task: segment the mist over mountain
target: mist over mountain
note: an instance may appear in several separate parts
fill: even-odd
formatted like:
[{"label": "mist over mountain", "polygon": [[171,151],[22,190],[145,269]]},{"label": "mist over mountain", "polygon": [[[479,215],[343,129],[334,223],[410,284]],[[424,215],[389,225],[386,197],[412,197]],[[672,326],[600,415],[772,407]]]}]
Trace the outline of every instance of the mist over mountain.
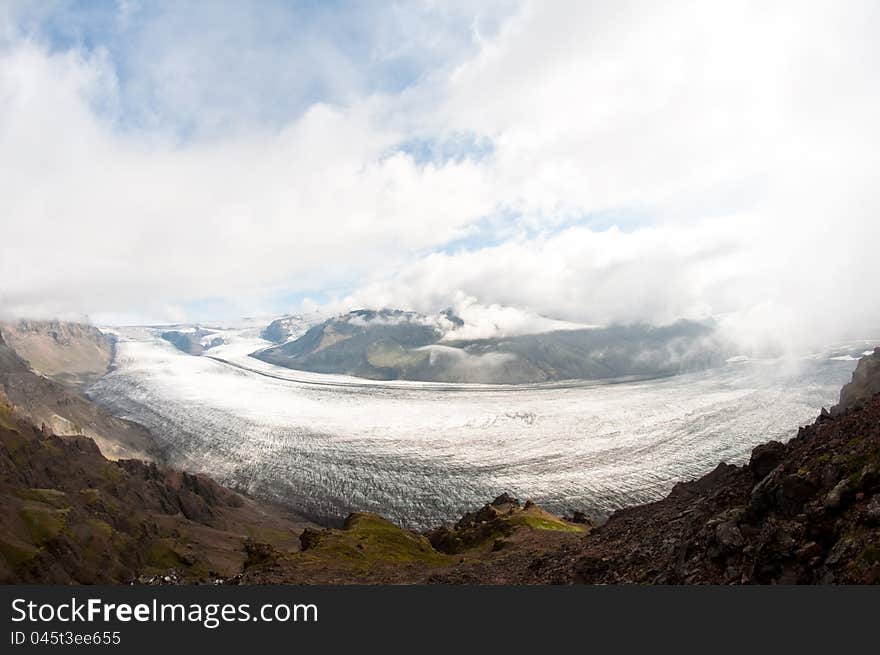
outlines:
[{"label": "mist over mountain", "polygon": [[167,341],[183,352],[194,355],[199,355],[209,348],[223,344],[223,339],[219,337],[211,337],[217,333],[212,330],[206,330],[199,327],[189,329],[183,330],[168,330],[161,333],[161,338]]},{"label": "mist over mountain", "polygon": [[260,335],[263,339],[277,343],[283,343],[293,338],[297,338],[307,331],[311,324],[308,318],[297,315],[285,315],[273,321],[261,331]]},{"label": "mist over mountain", "polygon": [[659,327],[642,324],[560,330],[541,333],[478,339],[460,339],[457,335],[465,323],[449,311],[435,316],[393,309],[371,310],[363,309],[332,318],[312,327],[297,339],[254,353],[254,357],[276,365],[319,373],[351,375],[370,379],[513,384],[546,382],[573,379],[607,379],[632,376],[657,377],[720,365],[731,353],[715,335],[711,325],[687,320]]}]

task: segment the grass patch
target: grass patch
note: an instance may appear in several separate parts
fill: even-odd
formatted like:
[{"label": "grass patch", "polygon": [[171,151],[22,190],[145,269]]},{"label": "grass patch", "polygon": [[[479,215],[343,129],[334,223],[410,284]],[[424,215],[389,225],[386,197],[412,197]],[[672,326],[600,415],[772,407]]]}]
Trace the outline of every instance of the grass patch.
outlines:
[{"label": "grass patch", "polygon": [[865,547],[858,557],[868,565],[872,565],[880,560],[880,547],[872,544]]},{"label": "grass patch", "polygon": [[14,432],[20,432],[17,428],[16,422],[13,416],[11,407],[4,403],[0,403],[0,427],[1,427]]},{"label": "grass patch", "polygon": [[64,492],[56,489],[48,489],[33,488],[29,489],[21,489],[15,490],[14,495],[24,500],[29,500],[49,505],[57,509],[63,509],[69,507],[70,505]]},{"label": "grass patch", "polygon": [[168,539],[156,539],[147,549],[146,558],[148,566],[157,570],[164,571],[173,568],[180,567],[182,563],[179,555],[175,549],[172,541]]},{"label": "grass patch", "polygon": [[0,537],[0,554],[6,561],[13,570],[18,567],[33,559],[39,551],[35,548],[28,546],[15,544]]},{"label": "grass patch", "polygon": [[303,554],[307,559],[320,560],[328,557],[335,561],[348,561],[351,565],[368,567],[378,563],[401,563],[416,562],[435,565],[445,565],[454,561],[448,556],[437,552],[424,536],[401,528],[377,515],[368,513],[355,513],[348,518],[344,530],[328,530],[322,532],[316,544]]},{"label": "grass patch", "polygon": [[584,532],[585,528],[554,520],[550,520],[538,517],[522,516],[524,517],[516,517],[510,521],[513,523],[524,525],[532,529],[538,530],[569,532]]},{"label": "grass patch", "polygon": [[95,537],[108,541],[112,539],[114,531],[111,525],[104,521],[99,519],[90,517],[85,521],[88,527]]},{"label": "grass patch", "polygon": [[98,502],[101,498],[102,494],[99,489],[91,488],[84,488],[79,490],[79,492],[88,504]]},{"label": "grass patch", "polygon": [[27,527],[35,544],[42,545],[53,539],[66,527],[68,509],[57,509],[33,504],[30,500],[19,512],[20,516]]},{"label": "grass patch", "polygon": [[569,523],[543,510],[536,506],[531,507],[513,515],[506,520],[513,525],[523,525],[532,529],[537,530],[569,532],[586,532],[586,526]]}]

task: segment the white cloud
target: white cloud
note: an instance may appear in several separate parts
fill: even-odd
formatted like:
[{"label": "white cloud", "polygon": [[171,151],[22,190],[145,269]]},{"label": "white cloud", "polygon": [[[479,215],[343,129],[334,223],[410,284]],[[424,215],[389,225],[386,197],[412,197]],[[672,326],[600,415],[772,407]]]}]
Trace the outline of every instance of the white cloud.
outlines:
[{"label": "white cloud", "polygon": [[[399,304],[422,311],[433,311],[447,305],[474,327],[483,324],[506,325],[510,332],[541,331],[563,327],[559,324],[541,324],[541,315],[557,317],[577,324],[646,321],[665,323],[681,318],[701,319],[718,312],[733,311],[739,307],[736,287],[731,287],[752,262],[746,257],[750,239],[760,226],[737,216],[700,225],[647,228],[627,234],[615,228],[597,232],[582,226],[570,227],[552,235],[511,241],[493,247],[450,254],[437,253],[397,270],[393,276],[373,281],[342,301],[344,307]],[[476,301],[490,299],[498,305],[487,307]],[[709,307],[706,298],[716,299],[716,305]],[[532,313],[513,312],[514,306]]]},{"label": "white cloud", "polygon": [[592,327],[584,324],[552,319],[518,307],[500,305],[496,303],[487,306],[478,302],[476,298],[466,295],[458,290],[453,293],[454,299],[450,308],[455,316],[462,320],[463,326],[454,326],[445,333],[443,339],[449,341],[504,337],[553,331],[579,329]]},{"label": "white cloud", "polygon": [[84,60],[72,54],[50,55],[28,42],[0,56],[0,156],[4,173],[2,206],[4,241],[0,272],[4,280],[2,302],[24,314],[45,307],[51,310],[124,311],[134,308],[159,312],[166,304],[207,297],[258,294],[293,281],[309,288],[338,280],[454,236],[476,211],[488,210],[480,193],[481,174],[471,161],[419,168],[404,155],[381,157],[401,137],[392,128],[375,123],[376,99],[348,109],[317,105],[279,133],[264,133],[218,142],[199,142],[181,146],[112,131],[91,112],[89,98],[113,96],[113,79],[100,59]]},{"label": "white cloud", "polygon": [[[354,295],[355,302],[405,302],[412,306],[440,305],[456,291],[475,296],[483,302],[515,305],[562,318],[593,323],[640,320],[659,321],[721,315],[723,327],[749,345],[825,339],[880,327],[880,305],[869,300],[868,280],[880,279],[880,262],[870,254],[880,239],[880,195],[874,182],[880,133],[874,116],[880,113],[880,85],[872,68],[879,52],[868,24],[879,14],[876,6],[841,7],[818,3],[698,5],[532,3],[472,60],[463,64],[451,78],[442,108],[433,117],[435,129],[464,129],[492,135],[496,150],[485,166],[487,187],[503,208],[526,215],[525,225],[540,233],[473,252],[434,255],[371,283]],[[553,227],[576,217],[622,209],[654,218],[647,226],[625,232]]]},{"label": "white cloud", "polygon": [[[481,49],[449,72],[441,67],[401,93],[365,93],[360,81],[339,81],[352,89],[343,105],[316,104],[280,129],[245,127],[181,143],[152,132],[121,130],[108,119],[120,98],[120,84],[107,53],[54,52],[20,37],[0,52],[1,305],[13,313],[111,312],[158,316],[198,298],[224,298],[251,314],[275,292],[353,287],[335,306],[396,306],[434,312],[470,296],[474,329],[533,330],[538,314],[583,324],[720,315],[725,325],[747,340],[818,338],[880,326],[880,307],[870,299],[870,284],[879,277],[880,197],[874,180],[880,143],[880,86],[875,75],[877,4],[745,3],[712,4],[532,2],[496,33],[476,37]],[[394,148],[407,139],[442,139],[466,133],[492,142],[489,156],[422,165]],[[167,107],[220,124],[202,95],[180,99],[172,84]],[[441,248],[489,223],[493,245],[449,252]],[[589,222],[607,215],[640,217],[620,230]],[[162,60],[185,64],[171,43]]]}]

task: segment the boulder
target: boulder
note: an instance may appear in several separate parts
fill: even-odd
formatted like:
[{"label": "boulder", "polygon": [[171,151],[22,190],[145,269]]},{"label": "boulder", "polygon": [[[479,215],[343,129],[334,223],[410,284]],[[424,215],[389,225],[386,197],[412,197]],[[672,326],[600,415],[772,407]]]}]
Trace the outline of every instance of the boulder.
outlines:
[{"label": "boulder", "polygon": [[833,489],[826,494],[822,502],[823,507],[828,510],[839,510],[847,500],[851,497],[852,493],[849,483],[847,479],[843,479],[835,485]]},{"label": "boulder", "polygon": [[777,510],[786,515],[793,515],[801,513],[806,502],[815,494],[816,490],[815,486],[806,478],[800,475],[795,474],[786,476],[782,479],[781,484],[776,496],[776,506]]},{"label": "boulder", "polygon": [[258,542],[251,538],[247,538],[244,543],[244,550],[246,559],[244,565],[245,568],[265,563],[271,560],[277,559],[278,553],[274,547],[266,543]]},{"label": "boulder", "polygon": [[880,525],[880,495],[875,495],[869,502],[865,508],[864,515],[867,523],[874,525]]},{"label": "boulder", "polygon": [[304,529],[299,538],[301,550],[306,551],[316,546],[320,542],[322,531],[307,527]]},{"label": "boulder", "polygon": [[504,492],[493,500],[490,505],[494,507],[501,507],[507,505],[514,505],[519,506],[520,504],[519,500],[515,498],[508,493]]},{"label": "boulder", "polygon": [[780,485],[780,481],[784,473],[783,465],[779,465],[764,477],[752,490],[749,505],[749,511],[754,515],[760,517],[773,508],[775,503],[775,494]]},{"label": "boulder", "polygon": [[488,504],[476,512],[474,518],[476,522],[487,522],[492,521],[499,516],[499,511],[493,506]]},{"label": "boulder", "polygon": [[763,479],[780,464],[785,453],[785,445],[778,441],[771,441],[760,445],[752,450],[749,466],[753,478],[756,482]]},{"label": "boulder", "polygon": [[856,486],[860,491],[869,492],[880,486],[880,467],[876,464],[868,464],[861,471],[856,481]]},{"label": "boulder", "polygon": [[734,552],[742,548],[744,541],[743,536],[735,521],[725,521],[717,526],[715,532],[715,538],[724,553],[729,553]]},{"label": "boulder", "polygon": [[753,488],[750,499],[749,510],[755,516],[761,516],[769,511],[776,511],[784,515],[791,516],[803,512],[804,504],[816,493],[816,487],[806,477],[796,474],[785,474],[783,466],[779,465]]}]

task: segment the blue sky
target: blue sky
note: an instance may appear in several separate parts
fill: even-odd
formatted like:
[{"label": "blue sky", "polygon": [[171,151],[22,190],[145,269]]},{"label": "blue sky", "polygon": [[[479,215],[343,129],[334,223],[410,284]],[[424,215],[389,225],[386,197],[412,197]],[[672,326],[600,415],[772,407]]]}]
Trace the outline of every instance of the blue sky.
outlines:
[{"label": "blue sky", "polygon": [[[171,131],[181,138],[209,135],[254,124],[278,129],[317,102],[344,104],[359,96],[374,93],[398,93],[427,76],[454,66],[475,52],[474,31],[491,36],[514,7],[514,3],[485,3],[477,14],[466,10],[464,4],[446,6],[414,2],[355,2],[263,0],[256,5],[237,2],[141,2],[137,0],[73,0],[48,3],[20,3],[14,13],[20,31],[46,43],[53,52],[76,50],[88,55],[107,56],[119,84],[119,103],[112,116],[120,128]],[[167,93],[172,75],[174,88],[184,87],[187,92],[176,95]]]}]

